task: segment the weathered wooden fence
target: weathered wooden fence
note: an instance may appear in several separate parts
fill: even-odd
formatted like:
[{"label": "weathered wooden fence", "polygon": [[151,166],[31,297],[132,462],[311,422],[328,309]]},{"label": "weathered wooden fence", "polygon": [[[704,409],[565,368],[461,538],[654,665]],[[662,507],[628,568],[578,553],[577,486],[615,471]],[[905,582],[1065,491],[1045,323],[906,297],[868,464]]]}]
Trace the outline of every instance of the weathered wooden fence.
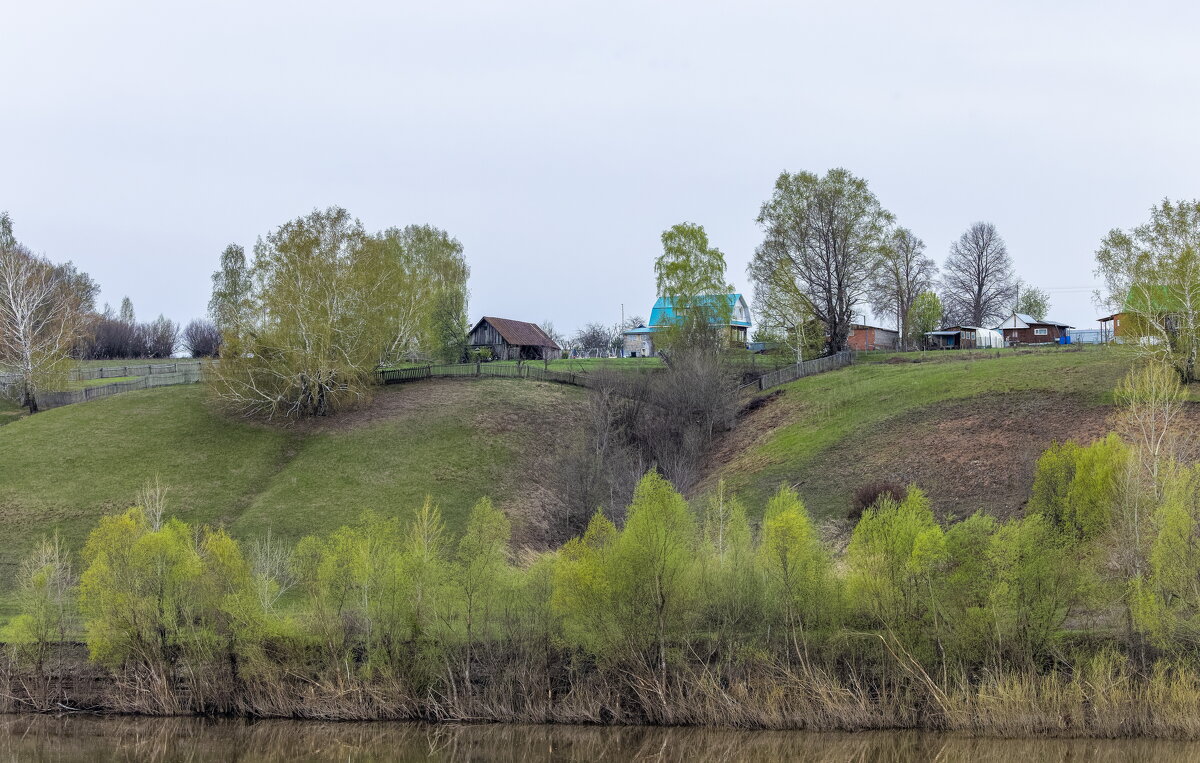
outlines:
[{"label": "weathered wooden fence", "polygon": [[741,386],[738,392],[749,393],[761,391],[812,375],[841,368],[852,364],[854,359],[854,351],[844,351],[836,354],[803,362],[765,373],[755,381]]},{"label": "weathered wooden fence", "polygon": [[[144,374],[133,380],[42,394],[38,396],[38,406],[43,410],[96,399],[131,391],[156,387],[195,383],[201,381],[202,373],[202,364],[197,363],[163,364],[168,367],[179,366],[179,370],[172,372],[155,371]],[[115,378],[113,375],[87,378]],[[86,372],[94,369],[79,369]]]},{"label": "weathered wooden fence", "polygon": [[[586,374],[540,368],[534,365],[505,365],[486,363],[467,363],[463,364],[432,364],[408,368],[383,370],[378,373],[383,384],[394,384],[433,378],[472,377],[524,378],[587,387],[594,386],[593,380]],[[766,373],[754,381],[739,387],[739,393],[751,393],[764,390],[811,375],[843,367],[853,363],[853,352],[847,351],[832,355],[807,361]]]},{"label": "weathered wooden fence", "polygon": [[200,372],[202,365],[202,361],[190,361],[170,363],[125,365],[121,366],[93,367],[83,367],[72,369],[69,377],[71,381],[79,381],[112,378],[149,376],[191,372]]},{"label": "weathered wooden fence", "polygon": [[399,369],[387,369],[379,372],[381,380],[385,385],[432,378],[465,377],[486,377],[530,379],[586,387],[590,386],[591,381],[586,374],[540,368],[534,365],[506,365],[487,363],[465,363],[463,364],[432,364],[423,366]]}]

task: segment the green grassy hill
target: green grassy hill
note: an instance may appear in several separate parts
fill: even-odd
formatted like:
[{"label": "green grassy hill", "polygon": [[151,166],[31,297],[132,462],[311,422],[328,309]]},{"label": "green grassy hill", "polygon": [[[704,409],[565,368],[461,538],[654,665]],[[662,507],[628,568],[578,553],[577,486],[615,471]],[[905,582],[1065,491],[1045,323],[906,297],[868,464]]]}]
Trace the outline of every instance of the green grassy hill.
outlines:
[{"label": "green grassy hill", "polygon": [[[168,489],[168,509],[191,522],[221,524],[245,538],[268,531],[290,539],[352,521],[366,509],[407,515],[429,494],[440,504],[450,530],[457,531],[474,500],[488,494],[513,516],[517,544],[544,547],[561,540],[564,515],[557,461],[582,429],[588,393],[578,388],[527,381],[484,379],[431,381],[382,388],[372,403],[348,415],[285,427],[231,420],[210,409],[201,386],[163,387],[65,407],[22,418],[0,407],[0,488],[0,515],[7,543],[0,544],[0,579],[7,578],[36,538],[56,531],[77,548],[99,516],[131,506],[140,487],[157,477]],[[694,496],[703,496],[722,478],[756,516],[781,483],[796,486],[818,519],[844,517],[855,489],[871,481],[915,482],[930,493],[940,513],[962,516],[980,509],[1002,516],[1019,511],[1028,495],[1035,461],[1049,443],[1067,438],[1090,439],[1107,431],[1112,391],[1132,360],[1116,348],[1043,352],[953,353],[891,357],[804,379],[767,394],[716,447]]]},{"label": "green grassy hill", "polygon": [[534,382],[501,380],[427,381],[384,388],[362,410],[324,421],[281,427],[230,420],[211,410],[199,385],[152,389],[55,409],[13,421],[0,432],[0,514],[7,542],[0,544],[0,574],[6,579],[32,542],[57,530],[71,546],[77,548],[100,516],[132,505],[141,486],[157,477],[168,490],[168,510],[192,522],[222,524],[238,535],[251,536],[268,530],[290,539],[355,520],[364,509],[407,515],[429,494],[440,505],[449,528],[457,532],[473,502],[487,494],[510,512],[518,542],[538,546],[557,534],[555,496],[549,464],[572,440],[564,424],[587,399],[580,388]]},{"label": "green grassy hill", "polygon": [[965,516],[979,509],[1002,516],[1019,511],[1028,496],[1037,457],[1051,442],[1073,438],[1087,441],[1107,431],[1113,390],[1133,360],[1117,347],[1050,351],[1017,351],[925,354],[925,362],[910,362],[921,355],[910,353],[803,379],[784,386],[747,414],[712,456],[697,495],[709,492],[721,477],[753,514],[760,513],[767,497],[782,484],[795,486],[818,519],[844,517],[856,488],[876,480],[918,484],[929,493],[941,514]]}]

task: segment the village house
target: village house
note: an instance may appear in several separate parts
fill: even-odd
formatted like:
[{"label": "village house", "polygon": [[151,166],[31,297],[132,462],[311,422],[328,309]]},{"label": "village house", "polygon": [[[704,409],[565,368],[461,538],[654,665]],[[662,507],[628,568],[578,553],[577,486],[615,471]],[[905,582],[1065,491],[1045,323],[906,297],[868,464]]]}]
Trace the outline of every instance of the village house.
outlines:
[{"label": "village house", "polygon": [[1181,313],[1187,312],[1183,306],[1190,301],[1179,293],[1166,286],[1137,284],[1129,290],[1121,310],[1099,319],[1102,341],[1122,343],[1132,338],[1136,341],[1146,341],[1151,337],[1164,333],[1173,334],[1177,329]]},{"label": "village house", "polygon": [[1067,324],[1047,319],[1038,320],[1028,315],[1015,312],[995,329],[1002,334],[1006,345],[1056,343],[1068,335],[1068,331],[1073,327]]},{"label": "village house", "polygon": [[860,351],[879,350],[896,350],[899,346],[899,332],[895,330],[861,324],[852,324],[847,339],[847,346],[851,349]]},{"label": "village house", "polygon": [[[623,332],[622,357],[649,357],[655,355],[657,350],[654,344],[654,333],[679,323],[683,319],[668,297],[660,297],[652,308],[648,324],[643,324]],[[749,308],[742,295],[736,294],[704,295],[698,298],[698,302],[706,306],[718,305],[728,309],[712,310],[710,321],[715,326],[719,320],[727,333],[731,346],[746,347],[751,322]],[[724,323],[723,313],[728,314],[728,324]],[[721,305],[722,299],[727,305]]]},{"label": "village house", "polygon": [[542,360],[557,357],[562,350],[537,324],[515,320],[490,317],[483,317],[471,330],[468,337],[468,345],[473,349],[490,348],[495,358],[502,360]]}]

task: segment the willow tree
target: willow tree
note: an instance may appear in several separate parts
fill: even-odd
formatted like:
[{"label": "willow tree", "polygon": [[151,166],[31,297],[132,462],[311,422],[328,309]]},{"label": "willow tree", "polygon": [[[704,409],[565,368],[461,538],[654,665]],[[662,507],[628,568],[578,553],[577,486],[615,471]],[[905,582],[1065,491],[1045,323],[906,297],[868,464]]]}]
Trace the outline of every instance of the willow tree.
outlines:
[{"label": "willow tree", "polygon": [[381,345],[387,342],[374,312],[380,308],[375,283],[379,277],[364,254],[365,230],[342,208],[332,207],[289,222],[257,241],[252,274],[256,288],[251,301],[262,323],[254,331],[229,338],[223,359],[210,376],[217,397],[229,408],[246,415],[323,416],[366,396]]},{"label": "willow tree", "polygon": [[1122,336],[1142,352],[1172,365],[1186,384],[1200,379],[1200,276],[1200,200],[1174,202],[1165,200],[1151,209],[1150,221],[1129,231],[1114,229],[1104,239],[1096,255],[1096,274],[1104,280],[1104,290],[1100,295],[1109,308],[1123,315]]},{"label": "willow tree", "polygon": [[757,221],[766,233],[747,270],[757,288],[775,289],[781,297],[809,307],[813,315],[827,326],[826,350],[831,353],[845,349],[855,309],[866,301],[879,264],[893,216],[881,206],[866,181],[839,167],[821,176],[811,172],[780,173],[771,198],[762,205]]},{"label": "willow tree", "polygon": [[460,244],[442,231],[423,225],[370,234],[342,208],[333,207],[290,221],[256,242],[253,264],[246,266],[240,248],[231,245],[222,256],[221,268],[215,275],[211,310],[223,333],[222,361],[209,376],[218,399],[240,414],[291,417],[325,415],[366,398],[378,366],[418,354],[457,359],[464,341],[467,268]]}]

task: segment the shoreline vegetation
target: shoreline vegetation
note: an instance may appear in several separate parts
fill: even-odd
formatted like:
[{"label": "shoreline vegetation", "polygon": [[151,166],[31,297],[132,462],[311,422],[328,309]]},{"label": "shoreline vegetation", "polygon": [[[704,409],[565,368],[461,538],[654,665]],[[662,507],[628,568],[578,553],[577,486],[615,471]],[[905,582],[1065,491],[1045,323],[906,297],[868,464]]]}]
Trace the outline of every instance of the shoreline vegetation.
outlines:
[{"label": "shoreline vegetation", "polygon": [[785,485],[767,502],[760,525],[719,485],[712,497],[690,504],[657,471],[646,474],[621,517],[595,513],[583,534],[551,553],[512,553],[510,520],[485,497],[470,510],[462,537],[451,537],[430,499],[406,518],[368,511],[356,524],[286,545],[269,536],[240,543],[219,527],[193,526],[168,515],[163,485],[147,485],[134,508],[100,520],[77,559],[57,538],[43,541],[17,575],[19,613],[4,632],[7,659],[0,673],[0,710],[317,719],[698,726],[825,731],[915,729],[1010,737],[1036,736],[1200,738],[1200,591],[1200,472],[1180,420],[1185,392],[1172,369],[1153,364],[1133,371],[1115,392],[1120,409],[1112,435],[1087,445],[1057,444],[1042,456],[1025,516],[1003,521],[981,514],[940,525],[921,489],[881,483],[874,495],[856,496],[864,510],[846,544],[823,540],[797,493]]}]

